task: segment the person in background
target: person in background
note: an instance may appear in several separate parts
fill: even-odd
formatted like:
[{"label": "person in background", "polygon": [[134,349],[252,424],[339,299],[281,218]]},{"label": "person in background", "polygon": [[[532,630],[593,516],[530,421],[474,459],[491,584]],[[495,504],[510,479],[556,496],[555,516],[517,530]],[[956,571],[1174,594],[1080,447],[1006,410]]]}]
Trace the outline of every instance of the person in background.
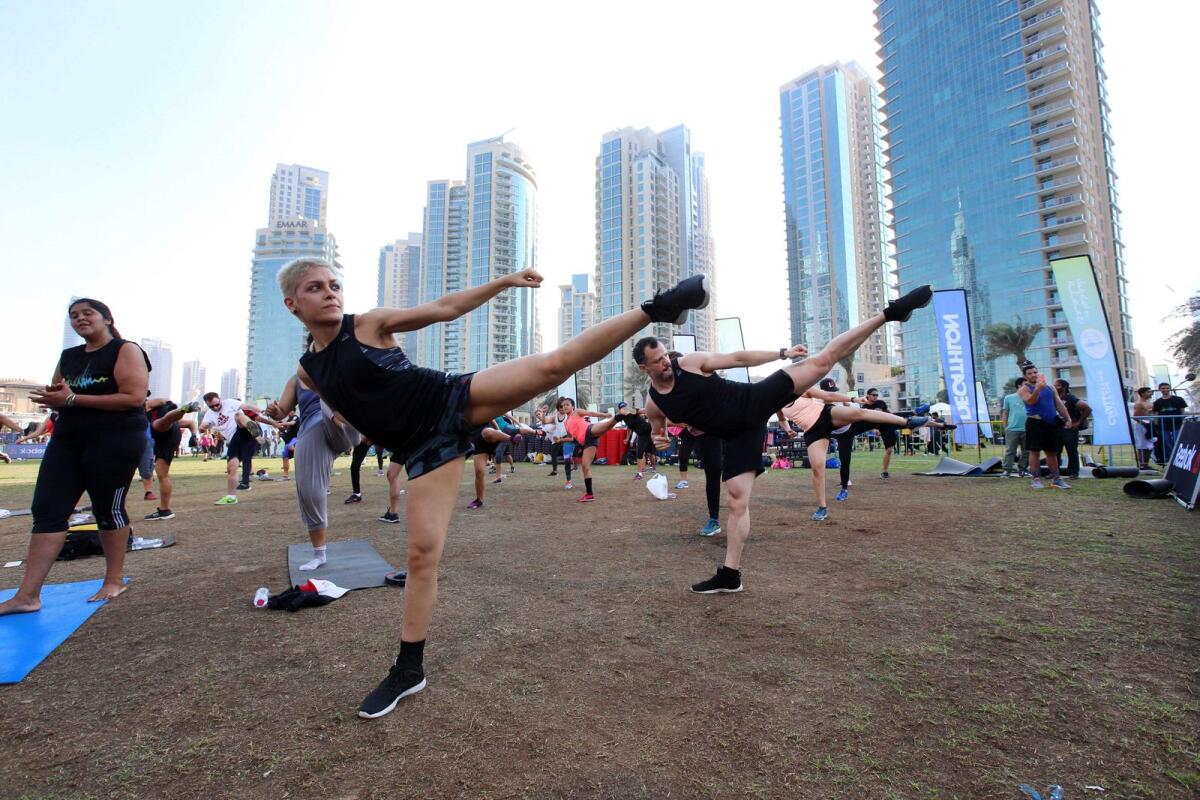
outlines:
[{"label": "person in background", "polygon": [[[1015,382],[1014,391],[1002,399],[1001,424],[1005,437],[1006,449],[1003,464],[1003,477],[1027,476],[1029,470],[1028,453],[1025,438],[1026,416],[1026,405],[1017,392],[1025,383],[1025,377],[1018,377]],[[1016,454],[1019,447],[1021,453],[1020,460],[1016,462]]]},{"label": "person in background", "polygon": [[1033,475],[1030,488],[1042,490],[1040,453],[1044,453],[1051,480],[1051,486],[1060,489],[1071,489],[1060,474],[1057,452],[1059,443],[1058,418],[1068,419],[1068,412],[1056,391],[1046,383],[1046,378],[1031,361],[1025,361],[1021,366],[1026,383],[1017,390],[1026,407],[1026,444],[1029,455],[1029,469]]},{"label": "person in background", "polygon": [[1154,446],[1155,439],[1152,424],[1146,417],[1150,416],[1153,410],[1151,400],[1153,390],[1149,387],[1142,387],[1136,390],[1137,398],[1133,406],[1133,434],[1135,450],[1139,469],[1149,469],[1150,461]]},{"label": "person in background", "polygon": [[1187,402],[1181,397],[1174,394],[1169,383],[1163,382],[1158,385],[1160,397],[1153,402],[1152,409],[1154,414],[1161,417],[1168,417],[1157,422],[1157,442],[1155,446],[1155,460],[1160,466],[1164,466],[1173,449],[1178,430],[1183,420],[1173,418],[1184,414],[1187,410]]},{"label": "person in background", "polygon": [[1078,478],[1080,465],[1079,452],[1079,431],[1087,426],[1092,410],[1088,404],[1070,392],[1070,383],[1063,379],[1056,379],[1054,388],[1069,413],[1063,428],[1059,428],[1060,444],[1056,453],[1061,466],[1064,448],[1068,458],[1067,467],[1062,471],[1065,477]]}]

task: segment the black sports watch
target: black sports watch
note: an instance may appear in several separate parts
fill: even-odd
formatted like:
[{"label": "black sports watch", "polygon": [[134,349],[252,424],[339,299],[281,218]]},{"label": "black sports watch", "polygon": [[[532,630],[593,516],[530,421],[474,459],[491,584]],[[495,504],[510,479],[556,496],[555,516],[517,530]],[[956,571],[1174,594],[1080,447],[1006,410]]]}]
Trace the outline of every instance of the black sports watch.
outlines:
[{"label": "black sports watch", "polygon": [[786,352],[787,348],[781,347],[779,350],[779,359],[783,361],[786,357]]}]

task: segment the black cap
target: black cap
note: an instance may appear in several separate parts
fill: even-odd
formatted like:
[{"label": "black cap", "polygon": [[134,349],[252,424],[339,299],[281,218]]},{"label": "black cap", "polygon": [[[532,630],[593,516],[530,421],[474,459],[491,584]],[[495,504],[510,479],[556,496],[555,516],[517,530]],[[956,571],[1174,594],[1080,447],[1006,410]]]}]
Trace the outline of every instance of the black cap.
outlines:
[{"label": "black cap", "polygon": [[826,377],[821,380],[818,385],[821,390],[828,391],[837,391],[838,387],[837,383],[833,378]]}]

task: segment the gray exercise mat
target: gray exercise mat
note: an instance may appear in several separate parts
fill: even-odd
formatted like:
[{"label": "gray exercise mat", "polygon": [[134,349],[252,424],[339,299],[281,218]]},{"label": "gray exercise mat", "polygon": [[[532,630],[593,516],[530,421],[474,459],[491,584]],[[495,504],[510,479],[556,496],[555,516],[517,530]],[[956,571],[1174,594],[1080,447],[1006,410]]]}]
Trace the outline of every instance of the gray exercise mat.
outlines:
[{"label": "gray exercise mat", "polygon": [[308,543],[288,545],[288,568],[291,585],[301,585],[311,578],[316,578],[330,581],[340,587],[351,590],[385,586],[384,575],[396,570],[384,560],[367,540],[333,541],[327,545],[327,563],[314,570],[301,572],[298,567],[312,558],[312,547]]}]

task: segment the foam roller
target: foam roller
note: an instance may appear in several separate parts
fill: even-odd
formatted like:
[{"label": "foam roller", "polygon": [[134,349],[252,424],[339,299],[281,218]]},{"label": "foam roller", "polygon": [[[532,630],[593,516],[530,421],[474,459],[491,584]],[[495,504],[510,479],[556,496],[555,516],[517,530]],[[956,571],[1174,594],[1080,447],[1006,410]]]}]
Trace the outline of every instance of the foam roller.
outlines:
[{"label": "foam roller", "polygon": [[1135,480],[1127,482],[1123,488],[1125,493],[1130,496],[1136,498],[1149,499],[1165,497],[1173,490],[1173,483],[1167,479]]},{"label": "foam roller", "polygon": [[1140,474],[1139,469],[1134,466],[1097,466],[1092,469],[1093,478],[1138,478]]}]

